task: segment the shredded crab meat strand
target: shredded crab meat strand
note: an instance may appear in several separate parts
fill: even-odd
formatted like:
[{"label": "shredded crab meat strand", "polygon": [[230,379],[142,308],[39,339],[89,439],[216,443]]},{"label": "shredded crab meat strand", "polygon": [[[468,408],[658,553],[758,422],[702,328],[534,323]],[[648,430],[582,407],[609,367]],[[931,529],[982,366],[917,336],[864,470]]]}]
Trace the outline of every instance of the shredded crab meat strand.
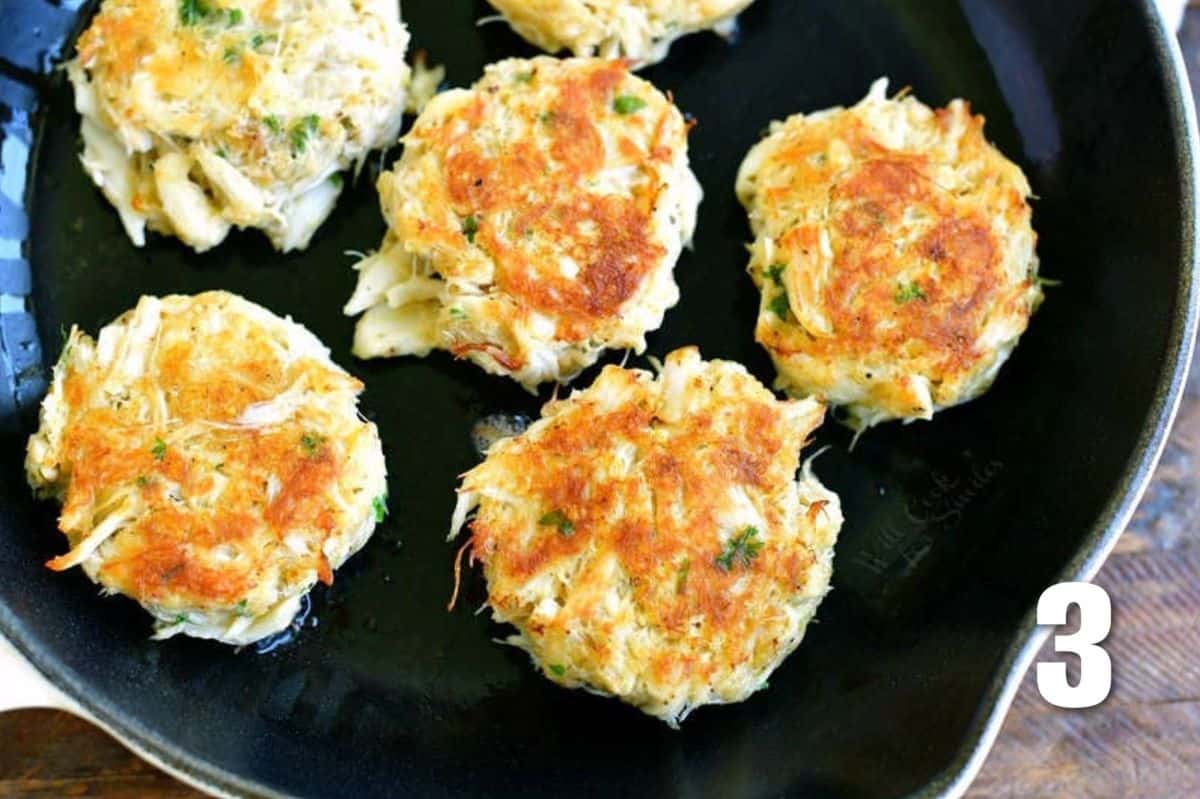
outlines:
[{"label": "shredded crab meat strand", "polygon": [[[460,589],[461,575],[461,563],[463,555],[472,543],[472,539],[468,538],[459,548],[454,559],[453,573],[454,575],[454,585],[452,595],[447,605],[446,612],[452,612],[456,604]],[[474,563],[474,556],[472,553],[468,565],[473,567]]]},{"label": "shredded crab meat strand", "polygon": [[95,526],[90,533],[68,552],[47,562],[46,566],[54,571],[65,571],[81,564],[89,558],[107,541],[116,534],[131,520],[132,514],[126,510],[127,505],[120,510],[107,514],[101,523]]}]

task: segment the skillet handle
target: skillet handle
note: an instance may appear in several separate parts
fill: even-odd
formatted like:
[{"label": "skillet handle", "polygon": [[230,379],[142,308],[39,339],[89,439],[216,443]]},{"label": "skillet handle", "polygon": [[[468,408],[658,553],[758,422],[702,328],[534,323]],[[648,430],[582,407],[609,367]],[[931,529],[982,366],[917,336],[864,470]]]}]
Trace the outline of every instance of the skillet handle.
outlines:
[{"label": "skillet handle", "polygon": [[28,708],[54,708],[87,718],[79,706],[54,686],[38,671],[4,638],[0,635],[0,712]]}]

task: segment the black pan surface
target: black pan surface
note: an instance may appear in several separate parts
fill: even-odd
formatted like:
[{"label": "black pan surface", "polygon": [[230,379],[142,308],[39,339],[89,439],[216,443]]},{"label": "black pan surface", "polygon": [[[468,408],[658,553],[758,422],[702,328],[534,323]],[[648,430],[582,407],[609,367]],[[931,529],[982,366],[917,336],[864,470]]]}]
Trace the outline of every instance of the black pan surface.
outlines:
[{"label": "black pan surface", "polygon": [[[1131,511],[1161,445],[1177,396],[1194,328],[1192,123],[1169,45],[1146,0],[760,0],[745,14],[736,46],[704,34],[677,43],[667,62],[644,73],[700,121],[691,138],[692,161],[706,191],[696,245],[676,269],[683,300],[649,342],[651,355],[697,343],[706,356],[739,359],[766,381],[773,372],[752,337],[756,294],[744,271],[749,230],[731,189],[740,158],[773,118],[857,100],[881,74],[933,104],[964,95],[988,118],[988,134],[1032,179],[1044,275],[1060,280],[990,394],[929,423],[878,428],[849,450],[849,433],[827,424],[816,443],[833,445],[816,470],[842,496],[847,520],[837,552],[834,588],[802,647],[772,678],[770,689],[737,706],[700,710],[677,732],[615,702],[557,688],[535,674],[521,652],[491,643],[503,631],[471,610],[483,599],[482,580],[472,574],[456,612],[447,613],[452,550],[444,541],[457,475],[477,462],[470,426],[489,412],[536,414],[540,399],[447,356],[365,363],[349,356],[352,322],[339,313],[355,282],[346,251],[375,248],[384,231],[373,186],[379,163],[372,163],[304,253],[280,257],[257,234],[241,233],[202,257],[161,236],[136,250],[78,164],[77,120],[66,80],[51,67],[95,6],[79,0],[0,0],[0,210],[0,629],[52,679],[135,747],[211,790],[315,796],[566,795],[887,797],[956,791],[976,765],[1034,645],[1027,614],[1047,583],[1093,572]],[[379,425],[388,455],[392,514],[364,551],[314,594],[311,615],[294,640],[266,654],[188,640],[151,643],[147,616],[126,599],[101,599],[80,572],[55,576],[40,565],[63,548],[52,506],[31,500],[20,463],[63,324],[78,323],[93,332],[144,295],[212,289],[228,289],[310,326],[367,386],[362,407]],[[502,25],[475,26],[490,10],[478,0],[406,0],[403,8],[415,42],[461,86],[472,82],[490,60],[533,52]]]}]

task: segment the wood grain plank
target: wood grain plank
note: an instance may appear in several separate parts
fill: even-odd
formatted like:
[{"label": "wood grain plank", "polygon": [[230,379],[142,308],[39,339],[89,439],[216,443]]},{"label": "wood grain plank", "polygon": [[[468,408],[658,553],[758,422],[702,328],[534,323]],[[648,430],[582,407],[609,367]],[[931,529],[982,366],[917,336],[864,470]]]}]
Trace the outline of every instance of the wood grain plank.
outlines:
[{"label": "wood grain plank", "polygon": [[199,799],[202,795],[183,785],[138,758],[104,733],[72,715],[50,710],[25,710],[0,715],[0,797],[102,797],[106,799],[129,799],[151,797],[166,799]]},{"label": "wood grain plank", "polygon": [[1108,703],[1090,710],[1071,713],[1046,712],[1035,706],[1042,701],[1035,697],[1012,711],[999,744],[990,756],[986,768],[967,795],[973,799],[1010,799],[1030,797],[1095,797],[1099,799],[1164,799],[1200,796],[1200,738],[1196,734],[1200,703],[1154,705]]}]

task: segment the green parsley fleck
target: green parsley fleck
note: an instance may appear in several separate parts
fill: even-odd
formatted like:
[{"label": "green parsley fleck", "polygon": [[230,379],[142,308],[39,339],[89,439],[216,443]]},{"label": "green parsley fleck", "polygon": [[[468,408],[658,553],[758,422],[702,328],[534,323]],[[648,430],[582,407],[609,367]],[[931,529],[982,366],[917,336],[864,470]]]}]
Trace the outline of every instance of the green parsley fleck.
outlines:
[{"label": "green parsley fleck", "polygon": [[768,309],[774,314],[781,319],[787,319],[790,313],[790,306],[786,292],[776,295],[768,304]]},{"label": "green parsley fleck", "polygon": [[216,154],[220,157],[227,160],[228,158],[228,152],[223,146],[219,146],[216,151]]},{"label": "green parsley fleck", "polygon": [[689,557],[685,557],[680,566],[677,574],[675,587],[677,594],[682,594],[685,590],[687,581],[690,571],[691,565]]},{"label": "green parsley fleck", "polygon": [[321,449],[325,442],[325,437],[318,434],[310,433],[306,433],[301,436],[300,443],[307,456],[313,456]]},{"label": "green parsley fleck", "polygon": [[469,318],[468,313],[460,307],[454,306],[449,309],[449,314],[452,319],[459,320],[465,320]]},{"label": "green parsley fleck", "polygon": [[526,71],[517,74],[514,78],[514,82],[524,84],[530,83],[533,78],[533,71]]},{"label": "green parsley fleck", "polygon": [[232,27],[241,23],[243,19],[243,13],[241,9],[237,8],[232,8],[227,10],[228,22],[228,26]]},{"label": "green parsley fleck", "polygon": [[374,515],[375,523],[382,523],[388,515],[387,497],[386,493],[377,496],[373,499],[372,504]]},{"label": "green parsley fleck", "polygon": [[228,47],[224,50],[223,57],[223,61],[227,64],[232,64],[238,61],[240,57],[240,53],[236,47]]},{"label": "green parsley fleck", "polygon": [[554,674],[559,677],[563,677],[566,672],[566,667],[561,664],[551,664],[549,667]]},{"label": "green parsley fleck", "polygon": [[895,302],[899,304],[904,304],[916,300],[926,300],[926,296],[918,283],[913,282],[906,284],[900,284],[897,288],[895,295]]},{"label": "green parsley fleck", "polygon": [[317,131],[319,123],[319,117],[314,114],[309,114],[293,124],[289,134],[293,154],[303,153],[306,149],[309,137]]},{"label": "green parsley fleck", "polygon": [[282,131],[282,125],[278,117],[272,114],[263,118],[263,123],[272,133],[277,134]]},{"label": "green parsley fleck", "polygon": [[176,616],[173,623],[176,625],[189,623],[190,619],[188,614],[182,613]]},{"label": "green parsley fleck", "polygon": [[146,487],[149,483],[149,477],[145,475],[139,475],[136,479],[136,485],[139,487]]},{"label": "green parsley fleck", "polygon": [[620,115],[627,115],[635,113],[646,106],[645,100],[632,95],[622,95],[615,98],[613,102],[613,110]]},{"label": "green parsley fleck", "polygon": [[573,523],[564,513],[561,509],[556,509],[539,517],[538,524],[544,526],[548,525],[556,527],[561,535],[568,537],[574,534],[575,528]]},{"label": "green parsley fleck", "polygon": [[265,43],[266,39],[261,33],[255,33],[250,40],[250,45],[251,49],[257,50],[261,45]]},{"label": "green parsley fleck", "polygon": [[215,465],[215,471],[224,474],[225,464],[223,461]]},{"label": "green parsley fleck", "polygon": [[479,225],[477,217],[473,215],[469,215],[462,221],[462,231],[470,243],[474,244],[475,240],[475,236],[479,229]]},{"label": "green parsley fleck", "polygon": [[544,124],[550,124],[554,122],[556,118],[556,112],[547,110],[542,112],[538,116],[538,120]]},{"label": "green parsley fleck", "polygon": [[782,286],[782,275],[786,268],[785,264],[776,263],[768,267],[766,271],[766,276],[778,286]]},{"label": "green parsley fleck", "polygon": [[729,572],[736,566],[748,567],[764,546],[763,542],[754,539],[758,536],[757,527],[748,526],[740,532],[730,538],[723,553],[715,558],[716,565],[724,571]]},{"label": "green parsley fleck", "polygon": [[167,450],[167,444],[160,438],[156,438],[153,446],[151,450],[153,457],[158,461],[164,460]]},{"label": "green parsley fleck", "polygon": [[329,179],[331,184],[337,189],[341,189],[343,185],[344,181],[343,177],[340,173],[336,173],[331,174]]},{"label": "green parsley fleck", "polygon": [[239,600],[234,609],[234,614],[239,617],[246,617],[250,615],[247,598]]},{"label": "green parsley fleck", "polygon": [[185,26],[191,26],[195,25],[213,13],[213,9],[203,0],[180,0],[178,8],[180,23]]}]

